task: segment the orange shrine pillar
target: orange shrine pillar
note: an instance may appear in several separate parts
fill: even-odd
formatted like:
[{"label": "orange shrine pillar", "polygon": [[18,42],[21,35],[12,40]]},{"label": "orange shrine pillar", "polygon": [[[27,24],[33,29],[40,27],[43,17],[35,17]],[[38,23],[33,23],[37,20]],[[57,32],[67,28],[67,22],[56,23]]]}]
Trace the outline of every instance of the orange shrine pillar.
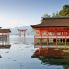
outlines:
[{"label": "orange shrine pillar", "polygon": [[55,33],[56,35],[56,47],[57,45],[57,32]]},{"label": "orange shrine pillar", "polygon": [[[62,30],[61,35],[62,36],[64,36],[64,32]],[[62,40],[62,44],[63,42],[63,38],[61,38]]]},{"label": "orange shrine pillar", "polygon": [[47,47],[49,43],[49,32],[47,32]]},{"label": "orange shrine pillar", "polygon": [[66,47],[66,42],[67,38],[66,40],[67,32],[65,32],[65,45]]},{"label": "orange shrine pillar", "polygon": [[40,30],[40,46],[42,49],[42,30]]}]

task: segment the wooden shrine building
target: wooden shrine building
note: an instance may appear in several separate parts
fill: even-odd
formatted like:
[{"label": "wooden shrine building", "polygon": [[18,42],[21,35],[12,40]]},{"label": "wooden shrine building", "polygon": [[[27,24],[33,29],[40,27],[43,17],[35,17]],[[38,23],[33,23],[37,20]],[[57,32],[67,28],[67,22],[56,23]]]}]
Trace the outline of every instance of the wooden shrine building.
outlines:
[{"label": "wooden shrine building", "polygon": [[34,36],[34,44],[37,45],[47,45],[45,46],[50,45],[57,45],[55,46],[60,45],[64,45],[65,46],[69,45],[69,17],[52,17],[48,18],[42,18],[41,23],[37,25],[31,25],[31,26],[36,32]]},{"label": "wooden shrine building", "polygon": [[9,48],[7,47],[10,46],[9,39],[9,33],[11,32],[10,29],[4,29],[0,28],[0,48],[5,47]]}]

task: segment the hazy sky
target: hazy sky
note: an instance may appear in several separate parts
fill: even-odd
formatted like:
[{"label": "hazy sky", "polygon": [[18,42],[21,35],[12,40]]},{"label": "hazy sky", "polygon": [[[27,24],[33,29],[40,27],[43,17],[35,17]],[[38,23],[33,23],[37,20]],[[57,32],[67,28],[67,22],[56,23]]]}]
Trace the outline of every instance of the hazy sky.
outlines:
[{"label": "hazy sky", "polygon": [[3,27],[8,27],[6,28],[12,27],[21,26],[25,26],[26,24],[26,26],[35,24],[39,24],[42,16],[43,16],[43,14],[47,13],[51,15],[53,12],[56,12],[61,9],[64,4],[69,4],[69,0],[0,0],[0,26]]}]

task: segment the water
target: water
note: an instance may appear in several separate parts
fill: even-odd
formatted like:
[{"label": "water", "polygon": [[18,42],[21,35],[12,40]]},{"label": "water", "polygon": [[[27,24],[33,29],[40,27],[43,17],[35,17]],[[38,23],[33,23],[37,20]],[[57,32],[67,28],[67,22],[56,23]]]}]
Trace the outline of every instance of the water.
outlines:
[{"label": "water", "polygon": [[23,41],[23,38],[19,38],[18,36],[11,36],[10,39],[11,47],[8,49],[0,49],[0,56],[1,54],[2,58],[0,58],[0,69],[64,69],[66,66],[67,68],[68,69],[68,67],[69,65],[60,65],[52,64],[54,65],[48,64],[41,63],[43,62],[39,59],[37,58],[31,58],[31,57],[33,54],[35,50],[34,47],[33,42],[33,38],[29,37],[26,38],[26,41]]}]

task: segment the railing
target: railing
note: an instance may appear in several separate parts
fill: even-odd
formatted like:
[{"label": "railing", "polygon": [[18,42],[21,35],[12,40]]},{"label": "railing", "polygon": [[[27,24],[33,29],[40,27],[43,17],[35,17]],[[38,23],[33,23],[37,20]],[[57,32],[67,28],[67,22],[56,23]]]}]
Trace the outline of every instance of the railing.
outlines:
[{"label": "railing", "polygon": [[35,45],[34,48],[69,48],[69,46],[61,45],[58,46],[57,44],[57,46],[53,45],[47,45],[49,46],[45,45],[47,46],[43,45],[42,46],[38,45]]},{"label": "railing", "polygon": [[60,38],[69,38],[69,36],[35,36],[35,38],[57,38],[55,37]]}]

